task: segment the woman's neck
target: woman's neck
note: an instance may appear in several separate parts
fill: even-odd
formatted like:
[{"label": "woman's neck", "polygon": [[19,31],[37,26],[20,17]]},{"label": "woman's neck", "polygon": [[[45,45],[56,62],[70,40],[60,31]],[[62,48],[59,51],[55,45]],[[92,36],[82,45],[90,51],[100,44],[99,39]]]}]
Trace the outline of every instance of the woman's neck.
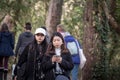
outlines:
[{"label": "woman's neck", "polygon": [[41,44],[41,42],[37,42],[37,44]]},{"label": "woman's neck", "polygon": [[55,48],[55,51],[56,55],[61,55],[61,48]]},{"label": "woman's neck", "polygon": [[62,49],[60,47],[56,47],[55,49]]}]

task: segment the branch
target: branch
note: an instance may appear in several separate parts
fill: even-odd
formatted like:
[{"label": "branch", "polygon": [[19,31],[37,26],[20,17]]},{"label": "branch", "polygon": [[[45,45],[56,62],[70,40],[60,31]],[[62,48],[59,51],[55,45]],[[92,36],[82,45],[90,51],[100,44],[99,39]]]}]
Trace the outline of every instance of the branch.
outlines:
[{"label": "branch", "polygon": [[103,4],[103,9],[107,18],[110,23],[111,27],[117,31],[119,33],[120,33],[120,29],[118,24],[112,15],[111,15],[109,10],[105,1],[103,1],[102,6]]}]

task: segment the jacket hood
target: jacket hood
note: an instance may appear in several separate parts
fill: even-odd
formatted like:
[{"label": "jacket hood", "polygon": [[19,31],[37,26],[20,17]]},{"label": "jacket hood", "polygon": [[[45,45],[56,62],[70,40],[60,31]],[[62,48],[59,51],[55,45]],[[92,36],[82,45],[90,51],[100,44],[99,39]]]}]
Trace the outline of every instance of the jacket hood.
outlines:
[{"label": "jacket hood", "polygon": [[25,37],[30,37],[34,35],[30,32],[25,32],[23,33]]},{"label": "jacket hood", "polygon": [[8,36],[12,34],[9,32],[2,32],[2,35],[9,37]]},{"label": "jacket hood", "polygon": [[71,34],[68,32],[59,32],[61,33],[63,37],[68,36]]}]

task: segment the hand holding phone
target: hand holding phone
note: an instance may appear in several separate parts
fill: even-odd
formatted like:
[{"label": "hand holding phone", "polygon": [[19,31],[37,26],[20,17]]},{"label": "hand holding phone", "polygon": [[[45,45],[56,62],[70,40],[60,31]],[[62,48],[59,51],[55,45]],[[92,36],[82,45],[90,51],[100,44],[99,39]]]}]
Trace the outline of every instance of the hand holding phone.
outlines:
[{"label": "hand holding phone", "polygon": [[55,54],[53,57],[52,55],[52,63],[56,62],[57,59]]},{"label": "hand holding phone", "polygon": [[62,57],[58,55],[56,55],[55,54],[56,60],[57,63],[61,63],[62,59]]}]

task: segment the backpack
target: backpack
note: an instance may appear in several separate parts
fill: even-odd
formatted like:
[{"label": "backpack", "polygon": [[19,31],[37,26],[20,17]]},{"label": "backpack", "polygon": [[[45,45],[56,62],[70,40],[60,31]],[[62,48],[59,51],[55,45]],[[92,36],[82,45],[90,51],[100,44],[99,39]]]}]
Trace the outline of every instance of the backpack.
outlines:
[{"label": "backpack", "polygon": [[65,36],[64,39],[66,43],[66,46],[70,52],[72,56],[73,63],[78,64],[80,64],[79,49],[79,47],[81,46],[79,46],[77,41],[73,36],[69,35],[67,36]]}]

